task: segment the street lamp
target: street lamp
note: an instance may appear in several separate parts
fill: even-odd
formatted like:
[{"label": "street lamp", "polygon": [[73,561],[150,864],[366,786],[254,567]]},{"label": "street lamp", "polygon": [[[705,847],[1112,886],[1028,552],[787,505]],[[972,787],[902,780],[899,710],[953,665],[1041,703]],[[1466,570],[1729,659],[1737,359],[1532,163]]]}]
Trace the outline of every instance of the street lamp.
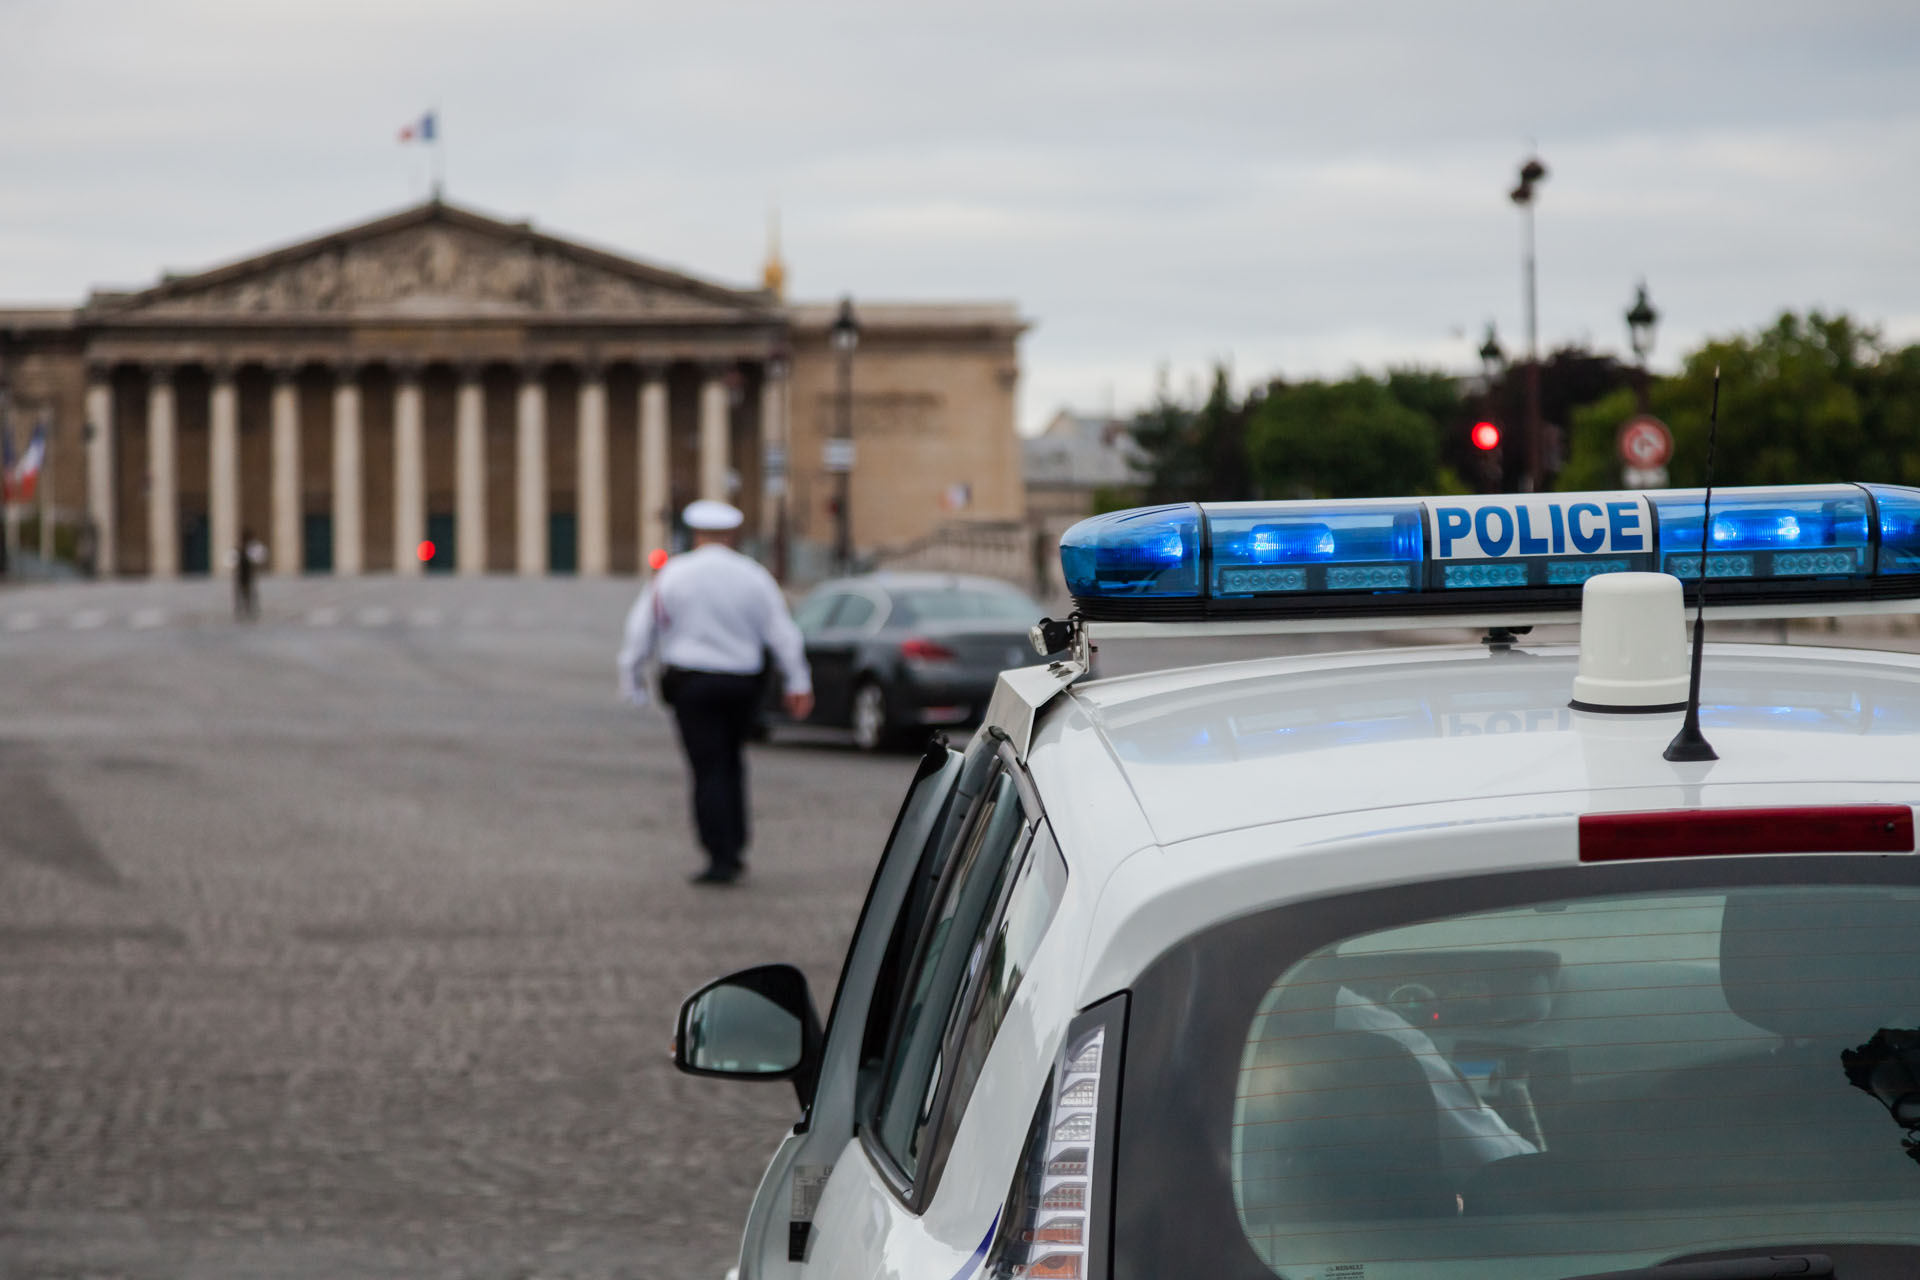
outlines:
[{"label": "street lamp", "polygon": [[1639,283],[1634,303],[1625,316],[1629,330],[1631,347],[1638,363],[1637,394],[1639,411],[1644,413],[1650,412],[1649,374],[1647,367],[1647,359],[1653,347],[1658,314],[1649,301],[1645,280]]},{"label": "street lamp", "polygon": [[1519,182],[1508,195],[1523,213],[1525,298],[1528,336],[1527,401],[1525,432],[1527,447],[1527,469],[1526,488],[1537,492],[1544,487],[1544,458],[1541,442],[1539,368],[1534,223],[1534,189],[1549,173],[1537,156],[1526,160],[1519,173]]},{"label": "street lamp", "polygon": [[1483,364],[1483,374],[1490,394],[1493,381],[1505,360],[1505,353],[1498,341],[1494,323],[1488,322],[1485,340],[1477,352]]},{"label": "street lamp", "polygon": [[855,316],[851,296],[845,296],[841,301],[837,315],[829,331],[829,341],[837,357],[838,383],[838,419],[836,435],[840,450],[833,460],[837,469],[836,498],[835,558],[838,571],[844,574],[851,569],[852,549],[850,518],[850,483],[853,440],[852,417],[852,360],[860,339],[860,327]]}]

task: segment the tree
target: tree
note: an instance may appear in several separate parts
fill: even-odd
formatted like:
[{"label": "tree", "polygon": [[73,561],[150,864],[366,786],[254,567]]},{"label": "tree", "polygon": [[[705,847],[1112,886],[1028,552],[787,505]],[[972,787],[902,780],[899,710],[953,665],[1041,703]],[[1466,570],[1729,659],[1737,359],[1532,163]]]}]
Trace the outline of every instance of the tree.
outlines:
[{"label": "tree", "polygon": [[[1680,375],[1658,381],[1651,390],[1652,409],[1674,430],[1675,454],[1668,471],[1676,487],[1702,483],[1714,368],[1722,373],[1716,484],[1781,484],[1860,480],[1920,484],[1920,346],[1889,352],[1876,332],[1848,318],[1812,312],[1804,316],[1786,313],[1765,330],[1711,341],[1687,357]],[[1621,484],[1614,435],[1635,407],[1631,394],[1615,393],[1575,415],[1571,457],[1559,480],[1562,489],[1613,488]]]},{"label": "tree", "polygon": [[1247,451],[1248,404],[1238,402],[1232,394],[1229,369],[1216,364],[1209,398],[1197,410],[1175,402],[1163,388],[1153,404],[1136,416],[1131,427],[1134,441],[1146,460],[1148,478],[1142,497],[1148,503],[1211,500],[1238,500],[1255,496]]},{"label": "tree", "polygon": [[1362,374],[1337,383],[1315,381],[1289,385],[1273,383],[1254,409],[1248,432],[1248,448],[1260,492],[1275,497],[1362,497],[1432,492],[1439,481],[1437,432],[1432,418],[1397,399],[1387,384]]}]

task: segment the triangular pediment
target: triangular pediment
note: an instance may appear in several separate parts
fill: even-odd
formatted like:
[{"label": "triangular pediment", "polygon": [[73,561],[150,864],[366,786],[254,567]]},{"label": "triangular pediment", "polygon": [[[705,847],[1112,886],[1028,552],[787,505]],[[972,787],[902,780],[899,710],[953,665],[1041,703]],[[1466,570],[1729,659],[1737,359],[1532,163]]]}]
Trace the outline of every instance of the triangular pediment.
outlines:
[{"label": "triangular pediment", "polygon": [[502,317],[705,321],[764,319],[778,309],[769,295],[725,287],[448,205],[437,202],[195,275],[173,277],[151,289],[96,304],[96,310],[127,319],[384,320]]}]

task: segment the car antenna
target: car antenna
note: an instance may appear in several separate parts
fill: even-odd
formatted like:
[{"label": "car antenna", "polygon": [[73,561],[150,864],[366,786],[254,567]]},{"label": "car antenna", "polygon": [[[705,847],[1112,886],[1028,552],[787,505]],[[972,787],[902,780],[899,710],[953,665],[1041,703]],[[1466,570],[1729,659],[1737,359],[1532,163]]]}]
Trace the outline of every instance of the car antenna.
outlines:
[{"label": "car antenna", "polygon": [[1708,574],[1708,548],[1713,470],[1717,429],[1717,416],[1721,369],[1716,364],[1713,382],[1703,504],[1701,542],[1696,593],[1696,616],[1692,638],[1690,686],[1683,725],[1663,753],[1664,759],[1674,762],[1696,762],[1717,760],[1718,756],[1700,729],[1700,692],[1704,631],[1704,607]]}]

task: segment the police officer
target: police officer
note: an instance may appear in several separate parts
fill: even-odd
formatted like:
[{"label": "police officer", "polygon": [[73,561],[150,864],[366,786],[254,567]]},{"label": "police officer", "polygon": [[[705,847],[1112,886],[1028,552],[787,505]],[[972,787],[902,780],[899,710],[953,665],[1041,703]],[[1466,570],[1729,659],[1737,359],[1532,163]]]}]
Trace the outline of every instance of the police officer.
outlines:
[{"label": "police officer", "polygon": [[736,548],[743,513],[725,502],[702,500],[688,505],[682,516],[695,542],[691,551],[670,560],[641,594],[629,614],[618,664],[622,696],[636,707],[646,705],[645,666],[651,658],[659,660],[661,699],[672,708],[692,774],[694,822],[710,863],[694,884],[730,885],[742,875],[748,831],[744,744],[758,711],[765,653],[771,650],[783,681],[786,712],[797,721],[809,715],[813,699],[801,635],[771,574]]}]

